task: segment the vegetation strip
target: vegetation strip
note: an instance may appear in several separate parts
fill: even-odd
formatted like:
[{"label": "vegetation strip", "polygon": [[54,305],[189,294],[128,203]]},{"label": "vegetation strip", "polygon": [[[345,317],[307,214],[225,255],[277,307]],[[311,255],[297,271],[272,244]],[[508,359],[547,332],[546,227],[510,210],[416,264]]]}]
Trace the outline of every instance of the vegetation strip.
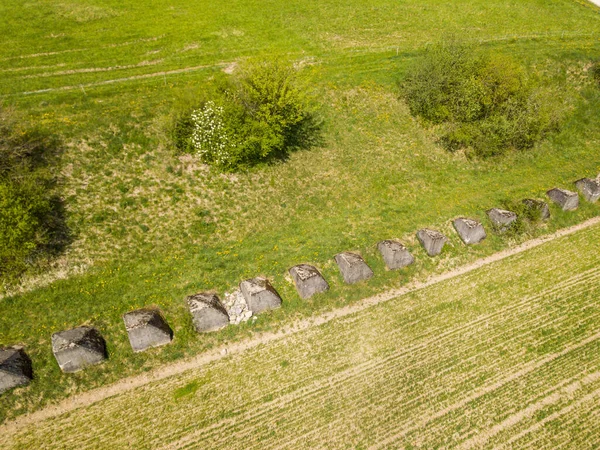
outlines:
[{"label": "vegetation strip", "polygon": [[505,250],[467,265],[431,278],[425,282],[419,282],[365,299],[353,305],[336,310],[317,317],[300,321],[276,333],[265,333],[253,339],[213,350],[200,355],[188,361],[184,361],[159,368],[151,373],[126,379],[107,387],[94,390],[81,395],[75,396],[62,402],[57,405],[48,407],[4,424],[0,429],[12,432],[21,427],[48,419],[145,385],[156,381],[161,380],[224,358],[229,355],[236,354],[328,322],[334,319],[357,313],[373,306],[393,299],[398,297],[468,273],[482,267],[534,248],[554,240],[600,224],[600,217],[596,217],[582,223],[566,229],[560,230],[552,235],[546,236],[526,242],[514,248]]}]

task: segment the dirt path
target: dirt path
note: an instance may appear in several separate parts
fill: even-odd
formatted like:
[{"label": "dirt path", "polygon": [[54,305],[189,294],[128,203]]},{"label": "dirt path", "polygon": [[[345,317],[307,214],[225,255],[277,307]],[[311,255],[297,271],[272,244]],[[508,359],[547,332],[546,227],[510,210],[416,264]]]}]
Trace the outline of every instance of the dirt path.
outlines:
[{"label": "dirt path", "polygon": [[21,427],[33,424],[126,392],[156,381],[171,377],[221,359],[228,355],[240,353],[313,327],[318,326],[338,318],[360,312],[370,307],[464,274],[493,263],[587,228],[600,224],[600,217],[595,217],[575,226],[557,231],[556,233],[528,241],[520,245],[483,258],[464,266],[439,275],[433,276],[424,282],[414,282],[400,288],[390,290],[372,297],[364,299],[356,303],[321,315],[296,322],[274,333],[263,333],[245,341],[217,348],[190,359],[160,367],[149,373],[127,378],[111,385],[86,392],[35,412],[6,423],[0,427],[0,433],[13,432]]}]

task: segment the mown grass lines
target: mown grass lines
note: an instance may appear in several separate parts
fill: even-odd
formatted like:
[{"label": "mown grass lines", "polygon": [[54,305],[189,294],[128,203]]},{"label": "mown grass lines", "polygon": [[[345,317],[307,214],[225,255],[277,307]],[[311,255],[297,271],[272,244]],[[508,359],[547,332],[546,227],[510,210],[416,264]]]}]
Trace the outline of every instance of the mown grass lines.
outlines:
[{"label": "mown grass lines", "polygon": [[[577,344],[540,361],[534,365],[535,370],[521,369],[493,387],[501,386],[497,389],[484,389],[485,395],[479,395],[478,391],[471,396],[472,400],[447,414],[437,414],[437,419],[412,432],[412,440],[417,434],[432,443],[450,442],[460,448],[473,448],[485,443],[488,439],[518,423],[522,420],[532,416],[560,402],[563,398],[575,393],[583,385],[592,385],[597,387],[599,378],[598,372],[588,373],[597,367],[598,361],[595,354],[599,348],[596,335],[593,341],[585,340],[586,345]],[[460,436],[448,436],[448,429],[460,432]],[[474,419],[477,423],[477,428],[472,426]],[[405,436],[410,439],[411,434]]]},{"label": "mown grass lines", "polygon": [[[540,195],[554,184],[567,187],[576,179],[598,171],[598,93],[590,88],[586,68],[598,55],[599,14],[570,0],[509,2],[496,0],[441,2],[375,0],[369,3],[295,0],[288,2],[233,0],[224,9],[219,2],[176,0],[168,5],[153,1],[86,0],[86,7],[56,0],[4,1],[0,6],[0,32],[6,44],[0,47],[0,100],[24,114],[26,121],[58,133],[66,141],[58,172],[75,242],[49,275],[36,273],[23,285],[25,294],[3,299],[0,308],[0,342],[25,345],[35,361],[37,379],[28,387],[0,397],[0,422],[49,403],[217,346],[337,306],[341,306],[413,279],[440,272],[525,240],[490,235],[481,246],[466,249],[455,239],[438,260],[425,259],[414,241],[414,231],[423,226],[450,226],[446,221],[460,214],[476,215],[507,200]],[[564,133],[525,155],[514,154],[494,161],[474,161],[435,146],[435,137],[412,119],[394,87],[406,66],[432,42],[431,29],[456,33],[456,38],[512,55],[535,77],[568,78],[565,88],[579,103]],[[293,154],[287,162],[232,176],[207,171],[192,159],[179,158],[163,141],[163,130],[179,96],[194,97],[208,77],[222,69],[222,63],[265,54],[282,55],[304,63],[327,126],[324,147]],[[203,420],[210,423],[210,413],[232,415],[263,398],[277,398],[382,353],[398,351],[395,344],[376,350],[375,337],[365,339],[371,347],[346,334],[349,342],[315,343],[306,354],[329,354],[327,368],[296,358],[288,369],[279,367],[281,347],[275,346],[271,357],[261,351],[253,390],[234,398],[201,387],[190,398],[209,398],[214,403]],[[242,279],[261,273],[272,278],[285,299],[283,309],[254,323],[199,338],[192,332],[182,299],[205,288],[225,292]],[[500,283],[486,271],[486,283],[467,277],[465,283],[477,283],[477,291],[460,290],[465,297],[447,302],[442,292],[434,303],[421,296],[410,296],[406,306],[394,309],[394,335],[389,326],[372,328],[409,345],[447,328],[435,319],[444,316],[448,323],[464,323],[524,293],[510,286],[495,290]],[[110,346],[111,357],[105,365],[69,378],[59,372],[48,345],[50,333],[89,322],[101,329]],[[123,312],[149,305],[160,306],[177,334],[171,347],[132,356],[120,319]],[[306,303],[299,300],[285,270],[300,261],[310,261],[322,268],[332,287],[330,293]],[[377,270],[369,285],[343,287],[330,256],[350,248],[363,252]],[[417,253],[417,264],[398,276],[384,272],[374,243],[391,237],[406,240]],[[532,233],[537,236],[597,215],[597,206],[584,204],[574,213],[553,212],[552,221]],[[543,289],[527,273],[534,270],[545,280],[557,266],[519,260],[521,273],[503,271],[517,285],[524,281],[533,293]],[[586,269],[569,261],[583,256],[564,246],[565,268]],[[199,426],[182,413],[182,428]],[[494,292],[494,305],[477,300]],[[298,381],[288,379],[291,373],[305,373]],[[110,416],[93,427],[109,427]],[[250,370],[241,362],[236,377]],[[225,408],[221,402],[239,403],[237,408]],[[263,376],[267,366],[278,375]],[[360,354],[353,360],[337,353]],[[152,438],[139,432],[140,442]]]},{"label": "mown grass lines", "polygon": [[550,449],[572,448],[590,450],[598,448],[597,438],[600,427],[600,390],[598,389],[574,401],[567,406],[538,421],[530,420],[533,424],[504,442],[500,440],[506,436],[501,436],[488,444],[486,448],[512,449]]},{"label": "mown grass lines", "polygon": [[[548,424],[561,419],[582,420],[584,415],[591,413],[586,408],[594,407],[600,398],[600,387],[597,382],[593,384],[594,390],[590,391],[588,384],[596,381],[600,375],[596,373],[577,379],[569,385],[561,387],[551,394],[532,404],[514,416],[510,416],[501,423],[493,427],[481,436],[476,436],[462,443],[459,448],[479,448],[491,446],[494,441],[502,448],[508,447],[529,435],[536,434]],[[552,413],[545,413],[548,406],[552,406]],[[579,395],[581,390],[587,392],[584,396]],[[511,426],[517,421],[517,425]],[[519,429],[523,430],[515,434]],[[560,395],[565,393],[569,395]]]},{"label": "mown grass lines", "polygon": [[[149,2],[123,2],[113,8],[120,12],[81,23],[56,11],[65,3],[56,1],[34,1],[28,5],[12,0],[8,0],[1,11],[4,19],[0,24],[0,30],[6,37],[6,46],[0,50],[0,61],[14,64],[21,59],[51,59],[74,65],[101,61],[106,65],[139,61],[157,54],[166,59],[171,68],[182,67],[191,60],[208,59],[207,63],[226,57],[237,58],[257,53],[278,52],[299,55],[315,53],[350,54],[380,50],[413,51],[431,41],[430,28],[439,29],[481,42],[496,40],[508,41],[522,39],[546,40],[554,38],[564,40],[578,36],[596,36],[599,27],[593,13],[568,0],[549,5],[535,1],[522,2],[510,7],[498,1],[459,2],[451,5],[437,3],[433,5],[412,0],[399,4],[386,0],[382,0],[366,5],[356,1],[343,5],[337,2],[315,5],[300,1],[283,4],[271,2],[267,5],[245,0],[230,2],[226,11],[210,2],[179,2],[170,10]],[[19,80],[10,79],[3,90],[12,90]],[[478,17],[479,25],[475,26],[472,17]],[[557,18],[568,17],[567,21]]]},{"label": "mown grass lines", "polygon": [[[332,430],[338,427],[347,431],[347,435],[336,436],[339,443],[351,440],[356,430],[349,430],[342,425],[347,419],[342,411],[351,410],[366,433],[378,434],[388,423],[395,429],[405,421],[409,421],[414,417],[426,415],[433,399],[442,403],[454,394],[469,392],[476,388],[482,374],[476,372],[472,379],[462,380],[461,384],[453,386],[443,384],[440,389],[431,392],[419,389],[414,383],[414,379],[399,376],[406,385],[406,391],[398,386],[397,373],[390,372],[387,377],[380,379],[379,374],[370,377],[366,376],[347,387],[338,388],[333,394],[323,399],[308,398],[304,401],[327,404],[325,412],[330,420],[326,420],[324,427],[317,427],[311,419],[315,412],[314,408],[304,416],[293,408],[303,408],[303,402],[299,401],[297,405],[292,405],[292,410],[283,415],[292,418],[286,421],[286,427],[277,431],[285,435],[294,437],[296,432],[302,437],[299,442],[290,441],[284,442],[285,446],[293,446],[316,445],[318,441],[305,440],[307,435],[313,435],[317,439],[324,435],[332,436]],[[464,401],[459,401],[446,408],[445,413],[464,407]],[[446,376],[451,379],[453,375],[464,379],[454,371],[464,368],[454,367],[452,372]],[[426,387],[429,383],[439,381],[439,377],[433,380],[419,379]],[[222,441],[221,444],[235,448],[235,442]],[[398,407],[406,414],[398,416]],[[370,387],[368,389],[356,388],[357,385]],[[254,438],[260,437],[260,433],[252,433]],[[501,379],[495,383],[504,383],[506,379]],[[487,369],[507,370],[505,368],[491,368]],[[390,411],[395,411],[396,415],[390,415]],[[415,392],[421,394],[414,397]],[[432,367],[432,372],[438,368]],[[483,392],[489,392],[484,387]],[[258,427],[259,423],[253,425]],[[389,389],[390,384],[393,388]]]}]

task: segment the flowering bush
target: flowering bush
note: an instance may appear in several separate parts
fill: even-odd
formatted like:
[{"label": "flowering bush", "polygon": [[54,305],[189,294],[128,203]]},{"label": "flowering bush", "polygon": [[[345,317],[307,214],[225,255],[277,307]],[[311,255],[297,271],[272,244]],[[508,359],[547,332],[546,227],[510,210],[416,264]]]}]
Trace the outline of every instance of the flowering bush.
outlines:
[{"label": "flowering bush", "polygon": [[192,123],[192,129],[191,142],[196,155],[201,159],[208,162],[212,162],[220,166],[227,166],[232,157],[232,151],[233,142],[229,137],[224,118],[224,107],[216,105],[213,101],[208,101],[200,108],[193,111],[191,115]]},{"label": "flowering bush", "polygon": [[319,129],[314,112],[310,109],[307,95],[298,86],[298,73],[292,66],[272,61],[252,61],[246,63],[236,75],[225,79],[217,79],[206,90],[210,95],[189,113],[181,115],[176,120],[171,132],[175,145],[182,151],[192,153],[205,162],[227,170],[232,170],[266,161],[272,158],[285,156],[291,149],[313,145]]}]

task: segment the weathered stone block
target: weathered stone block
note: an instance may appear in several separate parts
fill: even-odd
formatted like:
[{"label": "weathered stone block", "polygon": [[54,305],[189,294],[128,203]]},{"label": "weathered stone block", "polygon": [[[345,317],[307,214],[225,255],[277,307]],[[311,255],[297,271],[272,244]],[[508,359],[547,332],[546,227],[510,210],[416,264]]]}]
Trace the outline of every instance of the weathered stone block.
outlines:
[{"label": "weathered stone block", "polygon": [[546,193],[549,198],[561,207],[563,211],[569,211],[577,209],[579,205],[579,198],[577,193],[563,189],[559,188],[553,188]]},{"label": "weathered stone block", "polygon": [[0,394],[15,387],[27,385],[33,378],[31,361],[27,354],[21,348],[0,348]]},{"label": "weathered stone block", "polygon": [[393,270],[399,269],[405,267],[414,263],[415,259],[408,249],[401,243],[393,240],[384,240],[378,244],[378,249],[380,252],[388,269]]},{"label": "weathered stone block", "polygon": [[476,244],[480,242],[486,238],[486,233],[481,223],[475,220],[466,218],[458,218],[453,221],[453,225],[458,234],[465,244]]},{"label": "weathered stone block", "polygon": [[245,299],[249,309],[253,314],[257,314],[265,310],[275,309],[280,307],[282,303],[281,297],[266,278],[257,277],[252,279],[246,280],[240,283],[240,289]]},{"label": "weathered stone block", "polygon": [[584,197],[588,202],[595,203],[600,197],[600,179],[594,179],[584,178],[575,182],[576,187],[578,188]]},{"label": "weathered stone block", "polygon": [[306,299],[311,297],[312,295],[326,291],[329,289],[329,285],[318,270],[313,266],[306,264],[299,264],[289,269],[289,272],[295,284],[297,290],[301,298]]},{"label": "weathered stone block", "polygon": [[51,338],[53,353],[62,371],[68,373],[78,371],[88,366],[100,363],[106,359],[106,350],[105,341],[97,330],[86,326],[82,326],[70,330],[54,333]]},{"label": "weathered stone block", "polygon": [[541,220],[546,220],[550,218],[550,211],[548,205],[545,201],[534,199],[524,199],[522,202],[525,206],[528,211],[531,215],[540,219]]},{"label": "weathered stone block", "polygon": [[342,252],[334,257],[342,275],[345,283],[349,284],[353,284],[363,280],[369,279],[373,276],[373,272],[360,255],[349,252]]},{"label": "weathered stone block", "polygon": [[423,247],[429,256],[435,256],[440,254],[445,243],[447,239],[443,234],[438,231],[429,229],[422,229],[417,232],[417,237]]},{"label": "weathered stone block", "polygon": [[192,318],[193,324],[197,332],[205,332],[214,331],[223,328],[229,324],[229,316],[224,306],[216,294],[208,293],[199,293],[187,297],[186,299]]},{"label": "weathered stone block", "polygon": [[497,208],[493,208],[487,211],[488,216],[493,225],[498,231],[503,232],[509,229],[512,224],[517,220],[517,214],[511,211],[506,210]]},{"label": "weathered stone block", "polygon": [[512,224],[517,220],[517,216],[514,212],[503,209],[497,208],[493,208],[489,210],[488,209],[487,214],[494,227],[498,231],[502,233],[509,229]]},{"label": "weathered stone block", "polygon": [[173,334],[171,329],[158,310],[150,309],[140,309],[124,314],[123,318],[128,335],[130,343],[134,352],[139,352],[151,348],[167,344],[171,342]]}]

